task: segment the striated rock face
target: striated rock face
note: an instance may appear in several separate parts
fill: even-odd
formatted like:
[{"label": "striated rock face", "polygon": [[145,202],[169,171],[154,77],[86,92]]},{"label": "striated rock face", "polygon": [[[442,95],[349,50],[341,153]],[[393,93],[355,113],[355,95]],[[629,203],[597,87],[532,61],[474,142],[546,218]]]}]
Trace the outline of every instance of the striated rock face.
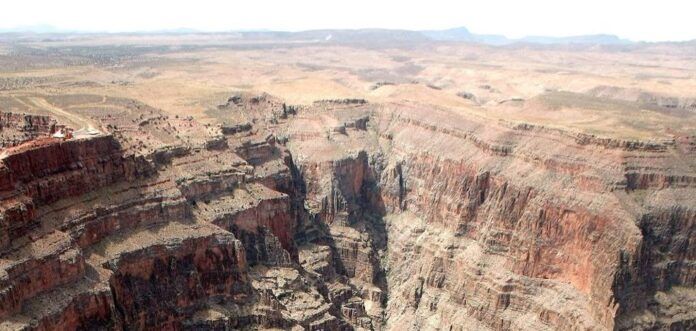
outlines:
[{"label": "striated rock face", "polygon": [[[432,321],[423,322],[416,317],[431,314],[440,317],[436,325],[462,326],[466,329],[486,327],[496,329],[599,329],[628,328],[620,322],[633,311],[636,302],[652,302],[649,297],[630,297],[651,288],[626,282],[636,278],[649,283],[654,276],[644,270],[625,271],[646,265],[645,251],[657,251],[676,268],[691,264],[693,247],[689,244],[693,223],[693,199],[664,199],[667,192],[692,195],[692,184],[676,181],[663,181],[658,185],[663,190],[636,192],[636,185],[623,185],[630,176],[644,176],[646,171],[653,177],[674,176],[685,178],[693,175],[689,167],[656,152],[617,152],[606,147],[564,140],[554,135],[519,135],[500,127],[496,144],[507,146],[503,155],[479,140],[490,134],[491,127],[482,128],[463,122],[439,133],[410,128],[412,121],[388,129],[397,162],[386,165],[386,175],[382,178],[387,209],[412,216],[393,216],[399,233],[389,232],[389,249],[395,256],[390,275],[416,274],[405,279],[390,281],[390,314],[389,321],[405,323],[393,325],[425,327]],[[466,138],[448,153],[434,154],[440,141],[450,144],[457,135]],[[665,233],[666,243],[656,242],[651,232],[664,231],[665,223],[674,225],[680,233]],[[658,202],[675,211],[660,218],[650,214]],[[676,320],[662,324],[658,317],[655,326],[680,325],[679,318],[689,321],[694,318],[682,313]],[[612,160],[625,160],[631,175],[611,166]],[[674,286],[694,283],[680,280],[668,285],[656,278],[666,286],[651,291],[667,291]],[[454,307],[469,312],[457,320],[450,320]],[[690,270],[680,270],[674,273],[688,277]],[[679,241],[678,248],[669,245],[672,240]],[[652,185],[643,185],[641,190],[649,190]],[[546,138],[562,142],[545,143]],[[410,299],[412,307],[402,307]],[[403,256],[411,251],[421,254]]]},{"label": "striated rock face", "polygon": [[696,217],[696,149],[688,135],[665,141],[624,140],[521,123],[490,123],[449,110],[424,108],[415,104],[373,104],[361,99],[325,100],[302,106],[289,106],[273,96],[238,94],[209,113],[221,119],[217,125],[202,125],[190,118],[171,118],[141,104],[117,118],[93,111],[102,133],[57,139],[49,136],[57,124],[50,119],[3,115],[2,130],[29,132],[20,140],[4,135],[0,160],[0,329],[18,330],[91,329],[255,329],[268,328],[322,330],[596,330],[691,329],[696,327],[696,247],[694,240]]},{"label": "striated rock face", "polygon": [[3,282],[2,309],[1,313],[4,318],[19,310],[24,300],[48,289],[79,279],[85,273],[85,264],[84,257],[79,250],[72,248],[70,238],[62,233],[54,233],[29,243],[24,247],[8,255],[3,264]]},{"label": "striated rock face", "polygon": [[[600,329],[689,328],[694,320],[685,297],[691,296],[693,208],[693,152],[679,144],[620,140],[503,123],[482,125],[474,119],[459,118],[446,111],[422,110],[401,105],[384,107],[370,117],[368,132],[356,130],[331,134],[322,142],[308,132],[293,136],[300,128],[289,126],[289,145],[305,181],[308,211],[328,225],[328,242],[336,251],[322,259],[311,259],[312,254],[323,255],[314,245],[304,258],[309,267],[327,275],[324,260],[332,259],[348,267],[338,272],[381,289],[387,299],[383,320],[387,329]],[[310,109],[296,119],[298,125],[317,124]],[[339,110],[330,109],[334,117],[327,124],[343,121]],[[310,155],[311,149],[332,152]],[[673,153],[685,153],[673,159]]]},{"label": "striated rock face", "polygon": [[97,254],[102,252],[107,259],[102,265],[113,271],[109,283],[119,310],[122,314],[124,326],[129,329],[172,328],[180,328],[183,320],[190,318],[199,310],[206,307],[209,299],[218,302],[242,302],[250,292],[245,273],[246,263],[241,245],[232,235],[210,225],[195,225],[191,226],[169,223],[163,227],[151,228],[135,231],[102,243],[96,250]]},{"label": "striated rock face", "polygon": [[638,89],[632,89],[613,86],[598,86],[587,91],[587,94],[598,97],[605,97],[618,100],[628,101],[632,101],[647,105],[656,107],[673,108],[692,110],[696,110],[696,100],[692,98],[683,98],[661,95]]},{"label": "striated rock face", "polygon": [[246,257],[250,264],[264,263],[276,265],[292,265],[291,254],[296,252],[292,238],[294,231],[295,220],[291,217],[289,196],[270,189],[262,185],[256,184],[243,189],[236,189],[231,196],[215,200],[206,206],[200,207],[201,213],[206,213],[213,223],[233,233],[244,242],[246,250]]},{"label": "striated rock face", "polygon": [[50,203],[65,197],[75,196],[84,193],[88,190],[104,186],[112,183],[119,179],[126,179],[133,178],[139,170],[134,160],[127,162],[119,152],[118,143],[109,136],[102,136],[89,139],[78,139],[66,141],[50,138],[37,140],[10,150],[8,155],[3,159],[3,171],[8,174],[3,183],[4,189],[18,189],[40,203]]},{"label": "striated rock face", "polygon": [[46,137],[52,134],[62,127],[57,125],[56,121],[47,116],[33,115],[5,112],[0,113],[0,135],[2,138],[1,147],[5,148],[15,146],[28,141],[41,137]]},{"label": "striated rock face", "polygon": [[[198,202],[226,196],[230,190],[244,190],[248,171],[245,161],[227,150],[212,150],[186,145],[150,149],[150,154],[128,154],[112,134],[98,135],[68,139],[38,138],[5,150],[2,159],[2,252],[0,280],[1,329],[88,329],[97,327],[111,329],[181,329],[188,326],[213,305],[225,306],[244,305],[249,312],[228,319],[229,325],[274,325],[283,322],[282,318],[252,318],[259,301],[260,295],[251,285],[245,247],[233,234],[220,227],[196,206]],[[257,226],[272,229],[289,246],[293,222],[286,198],[276,209],[278,215]],[[247,208],[252,215],[258,215],[273,198],[264,196]],[[279,245],[278,250],[288,253]]]}]

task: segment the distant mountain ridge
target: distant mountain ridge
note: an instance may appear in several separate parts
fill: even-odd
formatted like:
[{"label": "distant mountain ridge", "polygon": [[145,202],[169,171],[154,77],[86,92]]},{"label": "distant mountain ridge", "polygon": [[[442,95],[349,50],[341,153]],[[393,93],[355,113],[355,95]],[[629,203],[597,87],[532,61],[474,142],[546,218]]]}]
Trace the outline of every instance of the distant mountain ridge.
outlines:
[{"label": "distant mountain ridge", "polygon": [[452,41],[471,42],[495,45],[502,45],[511,43],[512,40],[502,35],[486,34],[476,34],[472,33],[465,27],[459,27],[445,30],[425,30],[420,32],[432,40],[443,41]]},{"label": "distant mountain ridge", "polygon": [[[464,27],[443,30],[424,30],[420,31],[387,29],[325,30],[314,30],[282,33],[285,37],[295,40],[315,40],[329,42],[364,43],[404,43],[409,42],[413,43],[433,41],[456,42],[468,42],[499,46],[517,44],[562,45],[629,45],[637,42],[621,38],[615,35],[605,34],[585,35],[561,37],[541,36],[532,36],[516,39],[509,38],[503,35],[487,34],[474,34]],[[260,32],[257,34],[269,34],[275,32]]]},{"label": "distant mountain ridge", "polygon": [[429,30],[421,31],[424,35],[431,39],[441,41],[452,41],[473,42],[494,45],[503,45],[517,43],[550,44],[583,44],[614,45],[629,44],[634,42],[627,39],[623,39],[615,35],[606,34],[583,35],[563,37],[537,36],[529,36],[517,39],[508,38],[502,35],[486,34],[477,34],[471,33],[466,27],[459,27],[445,30]]},{"label": "distant mountain ridge", "polygon": [[[544,36],[529,36],[521,38],[509,38],[503,35],[473,33],[465,27],[458,27],[444,30],[420,30],[386,29],[322,29],[293,32],[285,31],[260,30],[214,31],[204,31],[188,28],[165,29],[154,31],[122,32],[128,34],[221,34],[232,33],[252,38],[273,38],[295,40],[310,40],[326,42],[365,43],[377,42],[400,43],[414,43],[432,41],[477,43],[491,45],[531,44],[548,45],[628,45],[638,43],[638,41],[633,41],[610,34],[597,34],[560,37]],[[63,29],[48,25],[33,25],[10,28],[0,28],[0,33],[67,34],[85,34],[108,33],[103,31],[80,31]],[[696,40],[691,40],[684,43],[692,43]]]}]

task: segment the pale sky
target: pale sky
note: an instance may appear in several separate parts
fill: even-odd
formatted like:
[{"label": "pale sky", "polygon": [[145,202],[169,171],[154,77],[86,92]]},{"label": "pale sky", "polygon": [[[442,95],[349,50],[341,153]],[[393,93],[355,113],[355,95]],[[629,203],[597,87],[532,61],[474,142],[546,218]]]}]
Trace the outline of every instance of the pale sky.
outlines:
[{"label": "pale sky", "polygon": [[696,0],[479,0],[475,1],[413,0],[387,1],[373,0],[318,1],[310,0],[254,0],[234,1],[192,0],[186,1],[156,0],[5,0],[0,3],[0,29],[21,26],[48,25],[71,30],[120,32],[191,28],[204,31],[250,30],[262,29],[296,31],[300,30],[334,28],[386,28],[415,30],[430,29],[441,29],[464,26],[475,33],[501,34],[514,38],[530,35],[563,36],[603,33],[614,34],[627,39],[652,41],[696,39]]}]

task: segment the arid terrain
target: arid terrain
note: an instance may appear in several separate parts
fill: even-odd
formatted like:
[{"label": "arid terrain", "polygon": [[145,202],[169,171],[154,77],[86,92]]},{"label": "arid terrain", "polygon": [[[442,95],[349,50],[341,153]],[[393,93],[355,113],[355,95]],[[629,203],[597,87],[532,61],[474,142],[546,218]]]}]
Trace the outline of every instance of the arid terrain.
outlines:
[{"label": "arid terrain", "polygon": [[501,46],[433,40],[406,32],[365,30],[294,33],[0,35],[0,330],[257,330],[696,330],[696,43],[661,43],[544,45],[519,43]]}]

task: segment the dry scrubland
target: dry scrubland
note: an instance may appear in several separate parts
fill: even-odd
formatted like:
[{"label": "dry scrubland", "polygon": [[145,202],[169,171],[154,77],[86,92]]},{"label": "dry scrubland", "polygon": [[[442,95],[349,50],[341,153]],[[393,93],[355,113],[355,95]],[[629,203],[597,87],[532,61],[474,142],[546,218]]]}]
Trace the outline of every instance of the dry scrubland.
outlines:
[{"label": "dry scrubland", "polygon": [[[0,80],[4,107],[25,111],[50,111],[50,106],[39,101],[46,95],[90,95],[132,98],[171,114],[190,115],[205,121],[212,121],[205,113],[235,91],[266,92],[294,104],[307,104],[319,99],[362,98],[375,103],[393,102],[412,103],[441,108],[462,116],[478,116],[495,121],[525,122],[571,130],[577,130],[617,137],[638,138],[670,137],[670,130],[693,134],[693,92],[696,88],[693,45],[601,46],[510,46],[502,48],[462,44],[375,45],[316,42],[257,41],[223,36],[172,36],[132,37],[106,36],[101,37],[79,37],[53,41],[37,40],[5,45]],[[85,101],[81,106],[97,106]]]}]

